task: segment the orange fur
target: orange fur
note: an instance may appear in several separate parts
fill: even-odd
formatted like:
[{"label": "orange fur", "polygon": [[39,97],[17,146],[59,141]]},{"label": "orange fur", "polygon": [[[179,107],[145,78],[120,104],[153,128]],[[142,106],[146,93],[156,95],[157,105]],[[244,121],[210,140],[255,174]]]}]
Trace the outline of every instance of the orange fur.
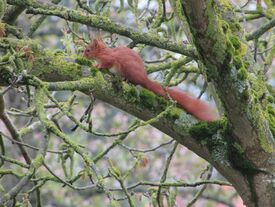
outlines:
[{"label": "orange fur", "polygon": [[157,94],[167,99],[167,94],[181,106],[185,110],[189,113],[193,115],[197,118],[203,121],[213,121],[217,119],[216,115],[210,107],[204,102],[193,97],[186,93],[179,91],[175,89],[169,88],[165,91],[160,84],[149,79],[145,71],[143,62],[139,55],[135,51],[131,49],[126,47],[108,48],[102,40],[98,39],[94,39],[87,47],[82,55],[90,59],[95,59],[97,62],[97,67],[103,69],[101,68],[106,68],[113,72],[119,73],[124,79],[136,85],[140,85]]}]

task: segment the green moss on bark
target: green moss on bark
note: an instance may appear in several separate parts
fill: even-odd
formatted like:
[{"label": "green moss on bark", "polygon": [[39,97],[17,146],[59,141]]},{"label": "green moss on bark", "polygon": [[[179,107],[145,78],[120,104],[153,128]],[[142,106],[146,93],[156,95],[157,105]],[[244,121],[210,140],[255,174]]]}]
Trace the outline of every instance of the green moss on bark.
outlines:
[{"label": "green moss on bark", "polygon": [[51,51],[45,51],[42,53],[39,54],[41,55],[35,57],[32,70],[32,74],[37,76],[40,77],[49,76],[51,73],[53,76],[53,82],[57,77],[59,81],[62,80],[77,80],[81,78],[82,76],[82,70],[81,65],[78,64],[74,62],[74,58],[58,53],[57,54]]},{"label": "green moss on bark", "polygon": [[226,119],[223,119],[218,121],[212,122],[200,122],[194,125],[194,126],[190,128],[189,132],[191,135],[199,140],[202,140],[207,139],[215,134],[218,130],[223,129],[223,130],[227,129],[228,125],[228,123]]}]

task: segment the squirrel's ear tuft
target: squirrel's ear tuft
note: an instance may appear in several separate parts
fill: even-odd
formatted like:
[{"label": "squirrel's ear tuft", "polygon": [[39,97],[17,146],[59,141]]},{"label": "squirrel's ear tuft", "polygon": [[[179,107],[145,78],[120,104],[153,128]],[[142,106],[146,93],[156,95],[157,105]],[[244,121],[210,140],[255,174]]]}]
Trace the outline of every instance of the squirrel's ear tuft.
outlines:
[{"label": "squirrel's ear tuft", "polygon": [[98,39],[94,39],[89,43],[88,47],[91,49],[97,48],[99,44],[97,40]]},{"label": "squirrel's ear tuft", "polygon": [[97,47],[98,45],[99,44],[97,39],[93,39],[92,44],[94,47]]},{"label": "squirrel's ear tuft", "polygon": [[98,49],[102,48],[105,48],[106,46],[103,40],[99,38],[95,38],[97,39],[93,39],[92,44],[91,44],[93,48],[100,48]]},{"label": "squirrel's ear tuft", "polygon": [[102,40],[102,36],[100,30],[99,32],[96,32],[94,36],[94,39],[96,39],[100,41],[104,41]]}]

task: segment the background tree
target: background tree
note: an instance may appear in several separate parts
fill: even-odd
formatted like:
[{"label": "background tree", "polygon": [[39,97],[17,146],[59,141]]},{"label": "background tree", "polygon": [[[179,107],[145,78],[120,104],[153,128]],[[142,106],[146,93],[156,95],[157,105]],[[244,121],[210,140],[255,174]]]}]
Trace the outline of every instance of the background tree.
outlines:
[{"label": "background tree", "polygon": [[[7,4],[2,0],[0,10],[2,20],[0,46],[1,50],[0,71],[0,117],[2,121],[0,139],[0,163],[1,187],[0,206],[70,206],[74,205],[89,206],[200,206],[221,204],[227,206],[236,205],[234,191],[225,191],[232,185],[248,207],[275,206],[275,172],[274,142],[275,126],[273,61],[275,52],[274,42],[275,2],[271,0],[245,1],[192,0],[172,1],[157,0],[141,1],[80,0],[60,1],[7,0]],[[200,122],[177,107],[173,102],[164,100],[147,90],[127,83],[105,71],[97,71],[94,62],[83,58],[82,52],[91,34],[94,38],[98,33],[110,47],[124,45],[136,50],[143,57],[149,76],[167,86],[177,86],[215,105],[220,113],[220,119],[212,123]],[[211,164],[207,164],[199,158],[187,153],[183,145]]]}]

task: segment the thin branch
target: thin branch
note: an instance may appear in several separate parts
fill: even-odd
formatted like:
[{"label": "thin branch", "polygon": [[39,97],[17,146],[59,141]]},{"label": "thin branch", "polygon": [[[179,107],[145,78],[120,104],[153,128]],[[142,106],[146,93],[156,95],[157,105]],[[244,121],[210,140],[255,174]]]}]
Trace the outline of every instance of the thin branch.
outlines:
[{"label": "thin branch", "polygon": [[141,149],[131,148],[125,145],[120,143],[119,145],[128,150],[132,152],[148,153],[149,152],[155,151],[160,148],[164,146],[169,145],[175,141],[176,140],[171,139],[173,140],[168,141],[170,142],[163,143],[155,147],[148,149],[143,149],[143,150]]},{"label": "thin branch", "polygon": [[[104,156],[108,154],[108,152],[116,146],[119,145],[121,145],[121,142],[127,138],[128,134],[122,134],[124,135],[120,135],[120,137],[113,142],[110,146],[100,153],[94,158],[93,159],[94,163],[96,163]],[[135,120],[130,126],[130,128],[134,126],[134,125],[138,123]]]},{"label": "thin branch", "polygon": [[[42,150],[40,148],[24,143],[25,142],[16,141],[10,137],[6,135],[2,132],[0,132],[0,136],[1,135],[9,140],[13,143],[24,146],[33,150],[40,151],[38,150]],[[47,150],[47,152],[57,154],[61,154],[66,152],[68,150]],[[84,146],[79,146],[82,147]]]},{"label": "thin branch", "polygon": [[76,0],[78,4],[79,7],[84,10],[91,14],[94,14],[94,12],[86,5],[82,3],[81,2],[80,0]]},{"label": "thin branch", "polygon": [[[13,140],[17,142],[23,142],[20,136],[20,135],[17,130],[13,123],[11,121],[9,117],[4,110],[3,110],[1,114],[0,113],[0,118],[3,122],[10,133],[12,137]],[[19,148],[27,164],[30,164],[31,162],[30,156],[28,154],[26,150],[22,145],[18,145]],[[4,101],[4,100],[2,95],[0,95],[0,104],[3,108],[5,104]]]},{"label": "thin branch", "polygon": [[261,26],[260,28],[248,35],[247,35],[246,39],[249,40],[247,41],[257,39],[270,29],[273,27],[275,27],[275,16],[273,19],[266,23]]},{"label": "thin branch", "polygon": [[186,57],[188,58],[183,57],[185,58],[180,58],[177,60],[166,63],[162,63],[157,65],[147,65],[146,68],[146,72],[149,74],[155,72],[157,72],[168,69],[172,67],[172,65],[177,68],[181,67],[181,66],[185,65],[193,60],[193,59]]},{"label": "thin branch", "polygon": [[[228,182],[224,181],[216,180],[201,180],[203,181],[199,181],[191,183],[181,181],[173,182],[159,183],[146,181],[142,181],[127,187],[128,190],[131,190],[139,186],[149,186],[160,187],[158,186],[165,187],[196,187],[202,185],[209,184],[225,186],[232,186],[232,184]],[[121,189],[113,188],[114,189],[110,189],[110,191],[121,191]]]},{"label": "thin branch", "polygon": [[[43,165],[50,173],[52,175],[58,180],[66,186],[68,186],[72,189],[77,189],[75,187],[66,181],[60,178],[60,176],[57,176],[48,166],[44,161],[43,164]],[[94,186],[96,186],[95,184]]]},{"label": "thin branch", "polygon": [[25,168],[29,168],[30,166],[15,159],[13,159],[11,158],[0,154],[0,158],[6,161],[19,166]]},{"label": "thin branch", "polygon": [[[46,15],[43,15],[40,17],[32,24],[28,33],[28,37],[32,37],[34,33],[44,21],[47,17]],[[53,4],[57,4],[61,2],[61,0],[53,0],[52,2]]]},{"label": "thin branch", "polygon": [[117,173],[113,170],[109,170],[109,172],[119,183],[123,192],[124,192],[127,198],[128,202],[130,206],[131,207],[135,207],[134,203],[129,192],[124,183],[122,176],[121,177],[120,173]]},{"label": "thin branch", "polygon": [[[176,151],[178,144],[178,142],[176,142],[173,147],[173,148],[166,161],[166,162],[162,176],[160,180],[160,182],[161,184],[165,182],[166,180],[167,175],[170,164],[172,160],[173,156]],[[161,187],[163,186],[159,186],[157,193],[157,200],[159,207],[163,206],[162,203],[163,201],[161,199]]]},{"label": "thin branch", "polygon": [[[187,205],[187,207],[191,207],[198,199],[203,193],[205,190],[207,186],[208,185],[203,185],[203,187],[197,192],[193,198]],[[211,178],[213,170],[213,167],[211,166],[206,167],[208,168],[208,173],[206,177],[206,180],[209,180]]]}]

